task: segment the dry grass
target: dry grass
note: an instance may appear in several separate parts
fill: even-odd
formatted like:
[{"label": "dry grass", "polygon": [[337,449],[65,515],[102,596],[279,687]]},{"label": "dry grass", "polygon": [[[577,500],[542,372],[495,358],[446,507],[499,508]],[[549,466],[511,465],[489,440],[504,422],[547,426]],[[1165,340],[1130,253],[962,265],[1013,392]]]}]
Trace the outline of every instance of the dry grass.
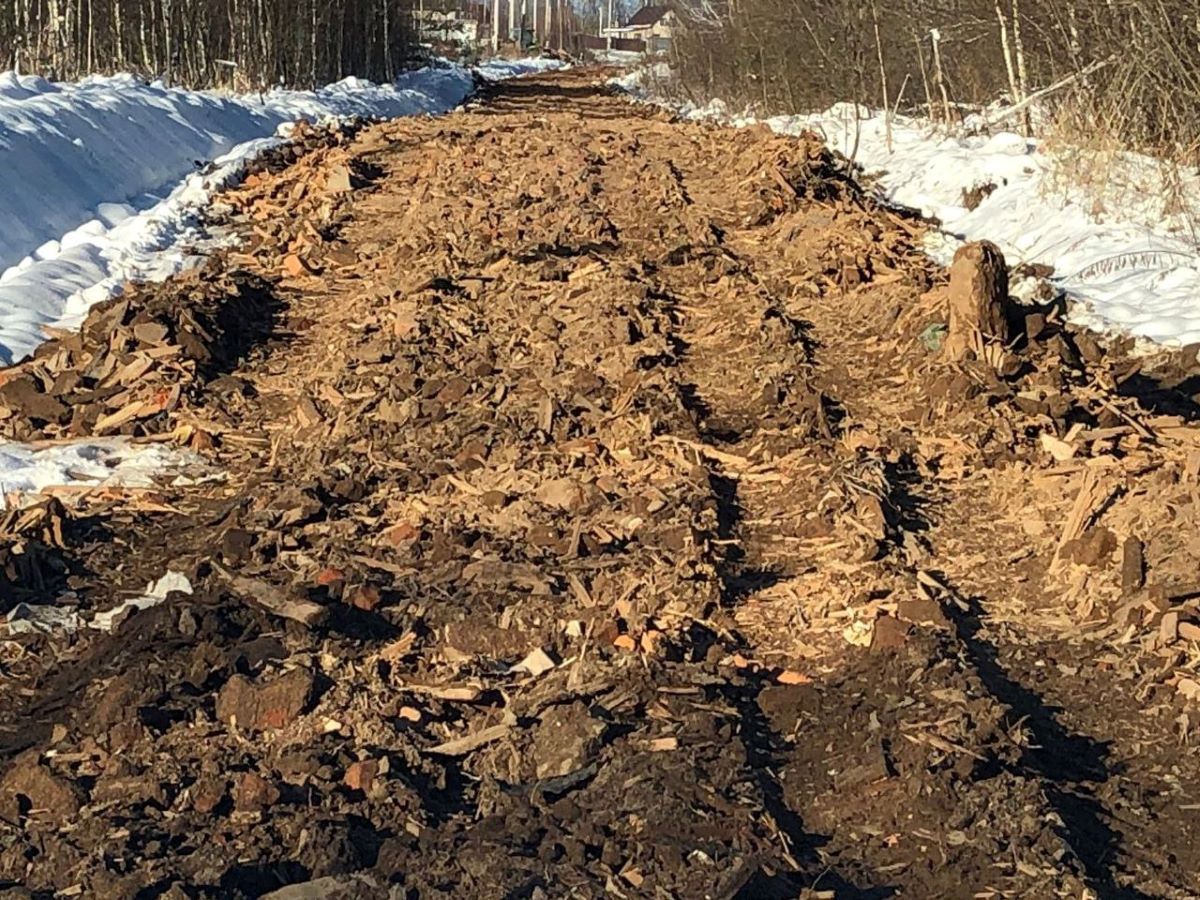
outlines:
[{"label": "dry grass", "polygon": [[1170,230],[1195,245],[1200,247],[1200,181],[1195,168],[1196,146],[1184,145],[1147,148],[1157,152],[1140,152],[1128,136],[1132,133],[1130,104],[1078,92],[1057,104],[1047,118],[1042,144],[1053,164],[1043,189],[1050,194],[1085,203],[1090,216],[1100,222],[1113,215]]}]

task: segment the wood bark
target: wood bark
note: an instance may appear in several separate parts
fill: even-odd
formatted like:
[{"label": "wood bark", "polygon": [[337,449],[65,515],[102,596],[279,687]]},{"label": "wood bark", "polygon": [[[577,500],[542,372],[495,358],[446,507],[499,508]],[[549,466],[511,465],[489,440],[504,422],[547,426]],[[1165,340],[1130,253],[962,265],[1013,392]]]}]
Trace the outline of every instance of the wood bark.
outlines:
[{"label": "wood bark", "polygon": [[1008,302],[1008,271],[1003,255],[994,243],[983,241],[966,244],[957,251],[950,271],[949,300],[949,334],[945,343],[945,354],[952,359],[961,359],[990,342],[1007,343],[1010,338],[1006,309]]}]

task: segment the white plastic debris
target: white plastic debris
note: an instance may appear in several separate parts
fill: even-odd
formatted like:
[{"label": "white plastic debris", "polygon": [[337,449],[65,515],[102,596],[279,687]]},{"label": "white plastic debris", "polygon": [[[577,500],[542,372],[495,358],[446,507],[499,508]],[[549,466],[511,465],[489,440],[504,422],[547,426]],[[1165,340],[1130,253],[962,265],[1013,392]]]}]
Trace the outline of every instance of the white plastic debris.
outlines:
[{"label": "white plastic debris", "polygon": [[70,607],[42,604],[34,605],[19,603],[8,613],[6,620],[9,635],[17,635],[38,633],[49,634],[56,632],[74,633],[80,627],[80,619],[78,613]]},{"label": "white plastic debris", "polygon": [[192,595],[193,589],[190,580],[180,573],[169,571],[156,582],[149,583],[145,594],[139,597],[127,600],[112,609],[97,613],[88,624],[95,629],[111,633],[129,610],[143,610],[160,604],[167,599],[170,593],[175,592]]}]

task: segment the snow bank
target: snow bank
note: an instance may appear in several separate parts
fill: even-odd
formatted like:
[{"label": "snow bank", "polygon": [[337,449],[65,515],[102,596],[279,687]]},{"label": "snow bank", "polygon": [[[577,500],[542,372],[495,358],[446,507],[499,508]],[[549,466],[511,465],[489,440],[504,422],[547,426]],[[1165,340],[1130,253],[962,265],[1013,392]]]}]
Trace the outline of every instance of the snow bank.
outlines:
[{"label": "snow bank", "polygon": [[[1165,215],[1161,166],[1152,159],[1127,153],[1109,175],[1121,182],[1101,211],[1095,209],[1096,194],[1062,184],[1061,165],[1039,142],[1008,131],[984,136],[951,135],[923,120],[899,117],[893,123],[892,150],[888,149],[885,117],[850,104],[840,104],[818,115],[771,117],[764,122],[776,132],[795,135],[808,130],[821,134],[832,148],[855,159],[877,179],[885,198],[940,219],[945,236],[929,243],[929,252],[940,261],[947,263],[961,240],[989,239],[1001,247],[1010,263],[1029,262],[1053,265],[1057,284],[1073,299],[1071,319],[1096,330],[1124,332],[1163,345],[1200,343],[1200,256],[1185,217]],[[702,107],[677,107],[685,117],[721,119],[737,126],[756,122],[752,117],[735,115],[719,100]],[[635,72],[616,83],[647,100],[648,79]],[[964,205],[964,192],[988,184],[996,187],[973,211]],[[1194,177],[1183,189],[1192,209],[1200,209],[1200,181]]]},{"label": "snow bank", "polygon": [[[459,104],[473,88],[472,72],[456,65],[409,72],[390,85],[376,85],[353,77],[315,91],[273,91],[260,95],[230,95],[165,88],[160,84],[146,84],[129,75],[90,78],[74,84],[53,84],[37,77],[0,73],[0,157],[4,166],[0,188],[0,364],[8,364],[30,353],[44,338],[43,325],[75,325],[92,304],[107,297],[127,278],[165,278],[187,263],[180,247],[197,234],[196,214],[215,190],[237,175],[246,160],[277,141],[296,118],[318,120],[338,116],[400,116],[444,112]],[[561,65],[553,60],[518,60],[484,64],[478,71],[484,78],[501,78]],[[212,161],[216,166],[202,174],[198,171]]]},{"label": "snow bank", "polygon": [[[961,240],[988,239],[1000,246],[1011,263],[1032,262],[1054,266],[1057,283],[1077,301],[1072,318],[1095,329],[1121,331],[1162,344],[1180,345],[1200,342],[1200,261],[1185,222],[1161,215],[1164,202],[1153,161],[1129,155],[1121,172],[1135,186],[1123,206],[1108,213],[1092,213],[1093,197],[1078,189],[1062,192],[1056,161],[1036,141],[1011,132],[965,137],[948,136],[917,120],[902,118],[893,123],[893,146],[889,153],[883,115],[856,120],[853,107],[841,106],[817,116],[777,117],[766,121],[774,131],[793,135],[809,129],[824,135],[831,146],[848,156],[858,144],[857,159],[869,172],[878,171],[887,198],[939,218],[944,231]],[[973,211],[964,206],[964,192],[988,184],[996,187]],[[934,254],[946,262],[956,246],[952,241]]]}]

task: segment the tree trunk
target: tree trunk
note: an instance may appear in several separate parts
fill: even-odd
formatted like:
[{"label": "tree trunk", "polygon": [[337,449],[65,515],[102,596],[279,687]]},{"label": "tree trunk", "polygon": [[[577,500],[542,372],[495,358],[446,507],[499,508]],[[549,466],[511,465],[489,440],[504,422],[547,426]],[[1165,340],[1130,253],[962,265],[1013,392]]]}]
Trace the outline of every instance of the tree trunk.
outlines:
[{"label": "tree trunk", "polygon": [[933,52],[933,61],[935,73],[935,80],[941,97],[943,108],[944,120],[948,125],[951,119],[950,107],[941,60],[940,43],[941,36],[938,29],[932,29],[930,34]]},{"label": "tree trunk", "polygon": [[1008,274],[1004,256],[995,244],[985,241],[966,244],[957,251],[950,271],[949,300],[949,332],[943,350],[950,359],[963,359],[971,351],[979,352],[985,343],[996,342],[1007,344],[1010,338],[1006,310],[1008,299]]}]

